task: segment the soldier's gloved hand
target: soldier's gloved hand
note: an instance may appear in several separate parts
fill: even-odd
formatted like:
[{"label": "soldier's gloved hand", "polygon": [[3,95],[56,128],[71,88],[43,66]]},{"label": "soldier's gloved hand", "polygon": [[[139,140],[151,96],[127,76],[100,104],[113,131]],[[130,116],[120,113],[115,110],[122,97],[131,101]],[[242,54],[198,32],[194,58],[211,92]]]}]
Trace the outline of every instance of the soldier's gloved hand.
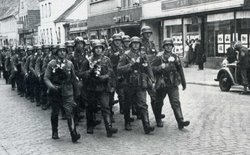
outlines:
[{"label": "soldier's gloved hand", "polygon": [[57,91],[59,87],[54,85],[51,85],[50,89],[54,91]]},{"label": "soldier's gloved hand", "polygon": [[25,77],[28,77],[28,73],[25,73]]}]

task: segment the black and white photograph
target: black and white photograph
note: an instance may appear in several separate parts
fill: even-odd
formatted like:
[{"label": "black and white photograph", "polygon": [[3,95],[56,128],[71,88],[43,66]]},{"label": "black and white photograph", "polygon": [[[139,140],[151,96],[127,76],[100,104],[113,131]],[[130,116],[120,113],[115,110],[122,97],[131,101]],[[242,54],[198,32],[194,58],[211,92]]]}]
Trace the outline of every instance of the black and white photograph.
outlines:
[{"label": "black and white photograph", "polygon": [[0,155],[250,155],[250,4],[250,0],[0,0]]}]

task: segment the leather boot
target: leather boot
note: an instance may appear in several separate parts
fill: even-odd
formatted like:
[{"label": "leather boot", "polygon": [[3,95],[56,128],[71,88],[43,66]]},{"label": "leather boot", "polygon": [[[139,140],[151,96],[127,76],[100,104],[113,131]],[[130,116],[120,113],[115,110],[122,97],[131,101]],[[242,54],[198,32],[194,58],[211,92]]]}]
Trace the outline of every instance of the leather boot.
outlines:
[{"label": "leather boot", "polygon": [[154,127],[150,126],[149,118],[148,113],[143,113],[142,115],[141,113],[142,122],[145,134],[149,134],[150,132],[154,131]]},{"label": "leather boot", "polygon": [[125,121],[125,130],[129,131],[133,130],[132,129],[130,122],[131,121]]},{"label": "leather boot", "polygon": [[180,107],[179,108],[175,108],[174,110],[174,114],[177,122],[178,123],[178,127],[180,130],[184,128],[184,127],[189,125],[190,123],[190,121],[184,121],[182,111]]},{"label": "leather boot", "polygon": [[112,124],[110,115],[105,115],[107,116],[103,116],[104,121],[106,129],[107,135],[107,137],[112,137],[112,135],[118,132],[118,129],[114,128],[112,128]]},{"label": "leather boot", "polygon": [[247,94],[247,86],[244,86],[244,88],[243,92],[240,93],[244,95]]},{"label": "leather boot", "polygon": [[71,118],[67,120],[68,123],[68,127],[70,131],[71,137],[73,143],[77,142],[77,140],[79,140],[81,136],[79,136],[81,135],[77,133],[75,124],[73,119]]},{"label": "leather boot", "polygon": [[58,132],[58,117],[52,118],[51,116],[52,133],[52,139],[59,139]]}]

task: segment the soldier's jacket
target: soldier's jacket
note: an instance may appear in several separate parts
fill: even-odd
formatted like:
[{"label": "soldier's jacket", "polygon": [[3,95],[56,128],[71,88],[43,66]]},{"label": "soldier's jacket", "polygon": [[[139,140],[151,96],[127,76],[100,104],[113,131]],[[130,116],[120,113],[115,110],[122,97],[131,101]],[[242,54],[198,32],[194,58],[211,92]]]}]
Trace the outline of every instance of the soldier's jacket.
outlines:
[{"label": "soldier's jacket", "polygon": [[[128,51],[126,51],[120,60],[118,65],[117,68],[118,74],[122,74],[124,76],[126,84],[132,87],[137,87],[145,89],[151,87],[153,82],[155,81],[151,66],[149,61],[147,57],[147,55],[140,53],[138,54],[137,52],[130,50]],[[133,64],[132,61],[138,60],[139,58],[141,62]]]},{"label": "soldier's jacket", "polygon": [[32,74],[32,75],[37,76],[37,74],[35,70],[36,62],[39,56],[36,52],[35,54],[32,55],[30,62],[29,69]]},{"label": "soldier's jacket", "polygon": [[155,46],[156,45],[152,42],[154,41],[147,40],[142,37],[141,39],[142,41],[142,45],[141,49],[146,53],[150,62],[152,62],[157,53]]},{"label": "soldier's jacket", "polygon": [[85,52],[77,51],[79,52],[75,52],[72,62],[75,68],[75,72],[77,77],[79,77],[79,73],[81,68],[85,61],[87,61],[86,57]]},{"label": "soldier's jacket", "polygon": [[60,95],[65,96],[72,96],[74,92],[73,88],[75,87],[76,83],[76,77],[74,67],[72,62],[66,59],[62,60],[58,59],[54,59],[50,61],[46,69],[44,77],[44,81],[48,88],[49,88],[49,91],[54,91],[50,89],[51,87],[52,89],[53,85],[60,87],[59,88]]},{"label": "soldier's jacket", "polygon": [[51,54],[49,54],[46,56],[45,57],[43,60],[42,67],[42,71],[41,69],[42,73],[43,74],[44,74],[48,65],[51,60],[56,59],[54,58],[53,58]]},{"label": "soldier's jacket", "polygon": [[[159,52],[155,58],[152,63],[152,67],[156,80],[155,88],[157,89],[170,87],[174,86],[178,86],[180,83],[184,86],[186,86],[186,83],[184,74],[180,59],[177,55],[173,53]],[[164,63],[166,64],[166,67],[164,69],[160,66]]]},{"label": "soldier's jacket", "polygon": [[246,47],[242,46],[241,46],[239,50],[239,64],[241,68],[246,69],[250,67],[250,55],[249,51]]},{"label": "soldier's jacket", "polygon": [[[89,60],[84,62],[81,69],[79,73],[79,77],[83,79],[84,87],[85,85],[86,90],[93,91],[100,91],[109,92],[111,91],[111,87],[113,87],[115,81],[112,81],[111,79],[113,72],[113,68],[110,60],[108,57],[104,56],[98,59],[96,59],[92,56],[88,59]],[[100,68],[100,76],[95,76],[94,72],[96,68]]]},{"label": "soldier's jacket", "polygon": [[21,68],[21,61],[18,55],[16,54],[12,56],[10,60],[11,62],[11,71],[12,73],[18,71],[19,70],[20,72]]},{"label": "soldier's jacket", "polygon": [[30,56],[28,56],[24,65],[24,72],[25,74],[30,72],[29,68],[32,56],[31,54]]},{"label": "soldier's jacket", "polygon": [[4,64],[5,62],[5,70],[9,72],[10,70],[11,72],[11,54],[9,50],[7,53],[6,51],[5,60]]},{"label": "soldier's jacket", "polygon": [[124,51],[122,47],[116,47],[113,45],[111,45],[107,50],[105,53],[106,56],[110,58],[113,68],[113,69],[116,75],[117,71],[117,67],[120,59],[124,53]]},{"label": "soldier's jacket", "polygon": [[0,65],[2,65],[5,61],[5,54],[2,50],[0,53]]},{"label": "soldier's jacket", "polygon": [[43,76],[45,72],[42,71],[42,69],[44,57],[43,55],[42,55],[38,57],[36,61],[35,68],[36,75],[41,76],[39,75]]}]

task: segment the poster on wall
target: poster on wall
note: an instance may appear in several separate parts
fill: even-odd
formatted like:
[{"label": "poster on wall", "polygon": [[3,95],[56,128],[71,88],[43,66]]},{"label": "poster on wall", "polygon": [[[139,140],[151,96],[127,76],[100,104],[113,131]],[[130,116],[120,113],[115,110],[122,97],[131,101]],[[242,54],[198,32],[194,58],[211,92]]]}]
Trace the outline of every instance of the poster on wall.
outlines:
[{"label": "poster on wall", "polygon": [[225,53],[227,53],[227,49],[231,47],[230,44],[225,44]]},{"label": "poster on wall", "polygon": [[177,39],[176,36],[172,36],[173,42],[175,44]]},{"label": "poster on wall", "polygon": [[177,35],[176,40],[177,38],[176,43],[181,44],[182,44],[182,36],[178,36]]},{"label": "poster on wall", "polygon": [[[238,41],[238,33],[236,33],[237,34],[233,33],[232,35],[233,35],[233,41]],[[236,35],[236,38],[235,38],[235,35]],[[235,34],[235,35],[234,34]]]},{"label": "poster on wall", "polygon": [[218,34],[217,39],[218,44],[219,43],[223,43],[223,34]]},{"label": "poster on wall", "polygon": [[225,43],[231,43],[231,34],[225,34]]},{"label": "poster on wall", "polygon": [[241,40],[242,44],[248,44],[248,35],[246,34],[241,34]]},{"label": "poster on wall", "polygon": [[241,45],[245,47],[248,48],[248,45],[246,44],[243,44]]},{"label": "poster on wall", "polygon": [[218,44],[218,53],[220,54],[224,53],[224,44]]}]

